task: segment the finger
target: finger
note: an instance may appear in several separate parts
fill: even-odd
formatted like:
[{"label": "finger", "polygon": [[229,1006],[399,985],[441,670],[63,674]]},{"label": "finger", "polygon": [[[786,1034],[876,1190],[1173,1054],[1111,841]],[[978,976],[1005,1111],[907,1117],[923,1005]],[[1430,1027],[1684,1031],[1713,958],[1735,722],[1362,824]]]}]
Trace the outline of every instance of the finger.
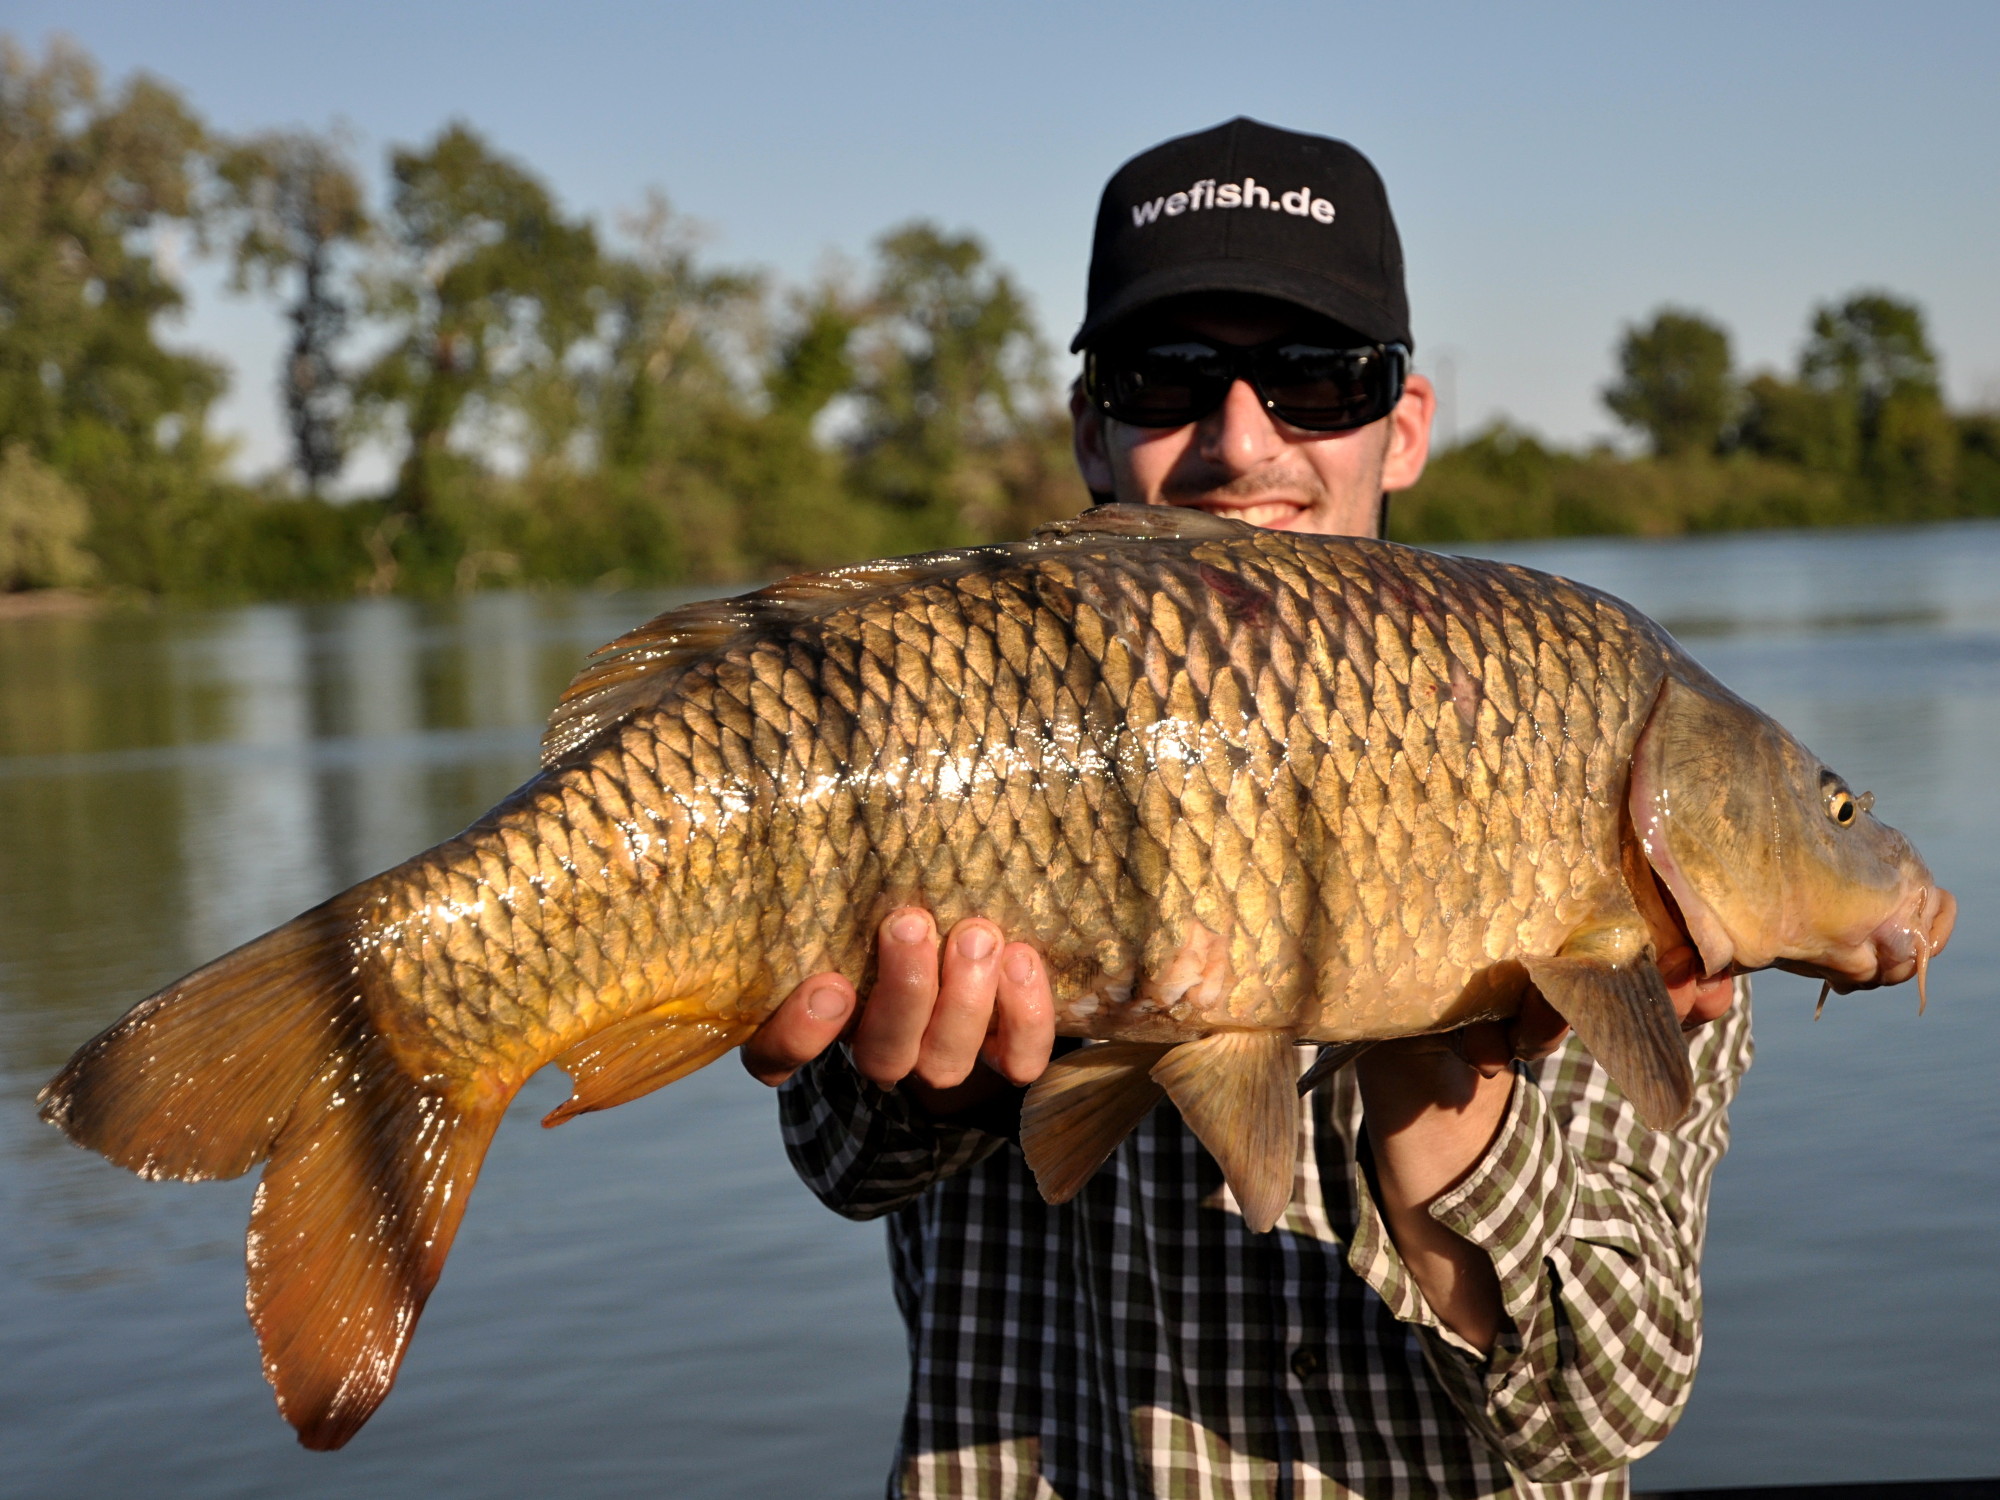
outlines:
[{"label": "finger", "polygon": [[828,973],[810,977],[788,996],[739,1052],[747,1072],[772,1088],[786,1081],[797,1068],[816,1057],[837,1040],[853,1012],[855,997],[851,983],[843,975]]},{"label": "finger", "polygon": [[878,931],[876,976],[849,1044],[858,1070],[879,1088],[892,1088],[914,1069],[939,989],[939,961],[935,926],[927,911],[903,907],[886,918]]},{"label": "finger", "polygon": [[1685,1032],[1692,1032],[1727,1013],[1735,1001],[1736,983],[1733,976],[1726,974],[1713,979],[1702,979],[1686,986],[1685,993],[1674,991],[1675,1006]]},{"label": "finger", "polygon": [[933,1088],[949,1088],[965,1080],[978,1061],[993,1019],[1002,939],[998,926],[982,918],[969,918],[954,927],[943,945],[936,1001],[920,1045],[914,1075]]},{"label": "finger", "polygon": [[1451,1034],[1453,1050],[1462,1061],[1487,1079],[1496,1076],[1509,1066],[1513,1056],[1512,1040],[1508,1028],[1496,1022],[1480,1022],[1462,1028]]},{"label": "finger", "polygon": [[994,1031],[987,1041],[983,1055],[990,1066],[1016,1084],[1025,1085],[1037,1079],[1048,1065],[1054,1041],[1054,1002],[1046,968],[1039,953],[1026,943],[1008,944],[1000,956]]},{"label": "finger", "polygon": [[1551,1055],[1561,1043],[1569,1030],[1567,1020],[1537,991],[1530,991],[1513,1021],[1509,1025],[1513,1057],[1528,1061],[1534,1061]]}]

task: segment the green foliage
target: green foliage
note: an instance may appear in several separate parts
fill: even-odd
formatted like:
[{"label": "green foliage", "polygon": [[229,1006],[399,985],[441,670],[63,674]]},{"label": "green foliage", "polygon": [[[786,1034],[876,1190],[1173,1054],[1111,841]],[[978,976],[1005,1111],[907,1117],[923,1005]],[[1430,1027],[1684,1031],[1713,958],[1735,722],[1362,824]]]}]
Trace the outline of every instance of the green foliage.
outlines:
[{"label": "green foliage", "polygon": [[1698,313],[1663,307],[1647,327],[1628,326],[1619,349],[1620,380],[1603,391],[1604,403],[1622,422],[1647,436],[1655,456],[1671,458],[1719,451],[1739,405],[1728,333]]},{"label": "green foliage", "polygon": [[398,512],[422,520],[432,511],[452,469],[451,446],[465,419],[485,419],[490,438],[510,387],[525,397],[512,411],[525,420],[515,436],[538,458],[560,450],[580,425],[574,403],[553,375],[562,369],[571,348],[595,328],[603,266],[592,227],[563,217],[546,187],[525,169],[495,153],[463,123],[449,126],[426,151],[395,150],[391,156],[391,202],[385,230],[394,261],[378,284],[373,311],[394,333],[393,346],[360,376],[356,390],[365,412],[399,415],[408,444],[393,496]]},{"label": "green foliage", "polygon": [[[1503,423],[1434,458],[1418,486],[1391,506],[1392,533],[1404,539],[1447,543],[1494,537],[1610,533],[1665,534],[1716,529],[1911,522],[1950,516],[2000,515],[2000,418],[1978,414],[1955,416],[1945,408],[1922,311],[1879,290],[1816,308],[1795,378],[1762,371],[1739,386],[1729,366],[1726,333],[1694,315],[1663,310],[1647,329],[1629,329],[1621,352],[1622,382],[1605,393],[1612,410],[1653,437],[1653,457],[1627,461],[1605,451],[1563,453]],[[1680,400],[1689,390],[1708,393],[1701,401]]]},{"label": "green foliage", "polygon": [[142,75],[108,96],[87,57],[58,40],[39,63],[0,37],[0,290],[0,442],[19,444],[83,493],[97,514],[94,548],[109,566],[126,539],[116,536],[116,500],[133,494],[199,489],[213,477],[215,453],[201,436],[208,407],[224,386],[223,372],[213,362],[163,348],[154,335],[155,321],[180,309],[183,295],[158,268],[163,233],[194,212],[195,166],[205,132],[171,89]]},{"label": "green foliage", "polygon": [[1827,391],[1802,382],[1787,380],[1767,372],[1750,379],[1745,388],[1745,411],[1738,435],[1740,448],[1776,462],[1794,465],[1816,473],[1842,475],[1856,471],[1862,446],[1857,407],[1841,393]]},{"label": "green foliage", "polygon": [[1010,502],[998,458],[1051,402],[1044,349],[1024,299],[1006,273],[991,266],[982,245],[972,236],[949,236],[930,223],[916,222],[885,235],[878,245],[878,270],[865,337],[860,340],[859,430],[854,441],[861,489],[889,511],[889,534],[901,551],[954,546],[990,536]]},{"label": "green foliage", "polygon": [[1938,362],[1930,347],[1921,309],[1881,291],[1856,293],[1839,305],[1824,305],[1814,311],[1808,344],[1801,359],[1801,379],[1818,389],[1842,392],[1871,413],[1896,394],[1938,388]]},{"label": "green foliage", "polygon": [[[761,275],[704,263],[698,231],[656,194],[610,233],[564,211],[551,187],[461,122],[391,157],[388,202],[373,209],[337,138],[292,130],[216,140],[167,86],[141,76],[107,91],[82,53],[57,42],[38,60],[0,39],[0,590],[79,584],[210,599],[587,584],[608,588],[689,580],[723,583],[868,556],[1012,538],[1087,505],[1044,346],[1021,291],[976,238],[919,220],[883,236],[868,267],[787,294]],[[2000,513],[2000,414],[1948,411],[1920,308],[1869,290],[1816,309],[1798,369],[1737,377],[1725,329],[1672,306],[1625,330],[1606,406],[1650,444],[1646,458],[1557,448],[1503,422],[1444,453],[1390,511],[1394,534],[1419,541],[1857,523]],[[278,298],[293,331],[279,381],[292,428],[296,485],[231,483],[205,421],[224,379],[216,364],[163,345],[157,330],[183,303],[170,267],[181,244],[225,253],[239,291]],[[321,497],[362,435],[392,446],[396,477],[384,495],[334,504]],[[365,331],[378,354],[362,369],[343,364],[344,339]]]},{"label": "green foliage", "polygon": [[349,393],[334,351],[350,325],[350,299],[339,280],[341,250],[364,245],[371,231],[358,178],[337,141],[303,132],[270,132],[227,146],[216,159],[215,173],[221,188],[220,214],[230,230],[233,282],[238,291],[297,283],[287,314],[294,334],[281,366],[279,385],[292,430],[295,465],[308,491],[316,494],[341,471],[345,456],[345,423]]},{"label": "green foliage", "polygon": [[1843,479],[1850,508],[1858,518],[1914,520],[1966,513],[1956,480],[1963,435],[1944,405],[1936,362],[1920,308],[1881,292],[1864,292],[1814,310],[1796,381],[1764,374],[1751,382],[1740,442],[1746,451]]},{"label": "green foliage", "polygon": [[78,586],[95,580],[97,561],[82,545],[91,523],[87,502],[61,476],[34,457],[24,442],[10,442],[0,460],[0,593],[36,588]]},{"label": "green foliage", "polygon": [[1958,472],[1959,514],[1990,516],[2000,515],[2000,412],[1976,412],[1957,418],[1960,442]]},{"label": "green foliage", "polygon": [[1859,520],[1839,479],[1745,454],[1626,459],[1603,449],[1577,453],[1552,448],[1503,423],[1436,457],[1415,489],[1391,499],[1390,535],[1402,540],[1443,545],[1492,538],[1606,534],[1663,535],[1738,528],[1844,524]]}]

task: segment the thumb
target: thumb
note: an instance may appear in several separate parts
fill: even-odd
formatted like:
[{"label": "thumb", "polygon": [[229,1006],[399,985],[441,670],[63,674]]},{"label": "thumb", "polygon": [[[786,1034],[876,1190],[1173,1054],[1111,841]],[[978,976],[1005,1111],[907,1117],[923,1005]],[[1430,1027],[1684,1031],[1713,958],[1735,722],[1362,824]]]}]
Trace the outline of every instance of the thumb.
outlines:
[{"label": "thumb", "polygon": [[838,1039],[855,1010],[855,992],[850,982],[838,973],[816,975],[799,984],[740,1050],[745,1070],[767,1086],[775,1087],[786,1081],[797,1068],[815,1058]]}]

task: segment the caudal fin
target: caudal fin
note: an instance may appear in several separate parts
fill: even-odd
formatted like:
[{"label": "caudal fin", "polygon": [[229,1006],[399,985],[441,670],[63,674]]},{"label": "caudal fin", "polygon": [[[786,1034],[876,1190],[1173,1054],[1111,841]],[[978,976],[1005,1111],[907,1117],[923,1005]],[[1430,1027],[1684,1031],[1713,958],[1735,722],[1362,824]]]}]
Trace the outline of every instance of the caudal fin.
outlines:
[{"label": "caudal fin", "polygon": [[75,1139],[144,1177],[234,1177],[269,1159],[253,1205],[248,1242],[248,1307],[280,1409],[309,1449],[338,1448],[367,1420],[391,1387],[411,1333],[438,1276],[512,1085],[469,1103],[411,1077],[375,1025],[351,944],[350,907],[340,900],[315,909],[162,990],[84,1046],[41,1094],[42,1114]]}]

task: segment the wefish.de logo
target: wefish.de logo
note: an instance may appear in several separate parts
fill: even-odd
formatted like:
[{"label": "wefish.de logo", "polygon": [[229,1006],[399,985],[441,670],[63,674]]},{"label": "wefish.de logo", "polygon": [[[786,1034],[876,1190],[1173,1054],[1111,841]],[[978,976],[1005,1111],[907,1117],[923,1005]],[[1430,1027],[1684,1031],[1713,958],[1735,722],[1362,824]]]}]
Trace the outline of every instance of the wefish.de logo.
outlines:
[{"label": "wefish.de logo", "polygon": [[1273,194],[1268,187],[1247,176],[1241,183],[1202,178],[1188,189],[1131,205],[1134,227],[1143,227],[1163,217],[1176,217],[1184,213],[1218,209],[1261,209],[1308,217],[1324,225],[1333,223],[1336,209],[1330,200],[1315,196],[1308,186]]}]

